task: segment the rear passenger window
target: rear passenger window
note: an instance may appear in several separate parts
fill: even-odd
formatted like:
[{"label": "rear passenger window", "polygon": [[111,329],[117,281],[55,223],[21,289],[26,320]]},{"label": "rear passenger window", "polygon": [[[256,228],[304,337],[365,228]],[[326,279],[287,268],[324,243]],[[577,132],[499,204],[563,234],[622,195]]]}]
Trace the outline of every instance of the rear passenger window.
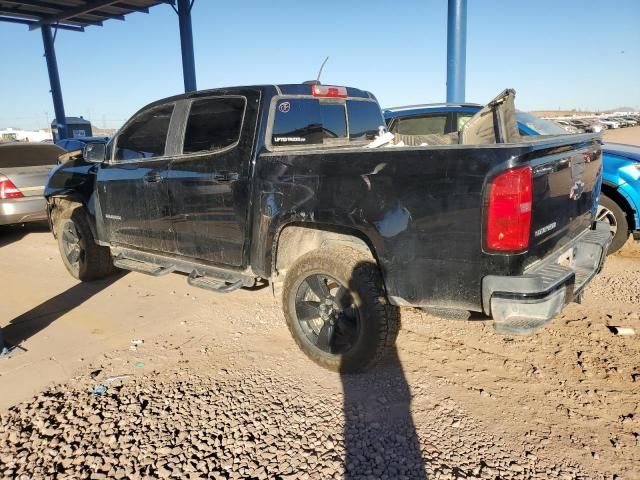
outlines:
[{"label": "rear passenger window", "polygon": [[241,97],[224,97],[196,100],[192,103],[187,123],[183,148],[183,153],[191,153],[220,150],[235,144],[239,140],[245,108],[245,99]]},{"label": "rear passenger window", "polygon": [[443,134],[447,133],[445,131],[447,119],[447,114],[442,115],[416,116],[413,117],[401,118],[397,124],[395,133],[410,135]]},{"label": "rear passenger window", "polygon": [[116,161],[140,159],[146,159],[164,155],[167,135],[170,121],[173,110],[173,105],[167,105],[154,108],[139,115],[128,125],[124,129],[117,139],[115,157]]}]

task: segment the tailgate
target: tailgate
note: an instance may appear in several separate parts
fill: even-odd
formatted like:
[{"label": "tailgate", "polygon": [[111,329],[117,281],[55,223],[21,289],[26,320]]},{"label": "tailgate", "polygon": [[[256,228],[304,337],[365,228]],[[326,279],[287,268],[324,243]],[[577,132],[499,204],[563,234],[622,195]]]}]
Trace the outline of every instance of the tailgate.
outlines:
[{"label": "tailgate", "polygon": [[544,257],[547,253],[559,249],[590,227],[595,215],[601,187],[602,165],[602,155],[600,139],[598,135],[582,135],[559,138],[572,140],[550,146],[542,143],[536,146],[530,157],[533,176],[533,188],[530,247],[529,252],[532,260]]},{"label": "tailgate", "polygon": [[55,165],[49,165],[47,166],[40,166],[18,167],[8,168],[4,169],[0,168],[0,174],[8,178],[22,193],[24,197],[35,196],[42,196],[48,175],[51,170]]}]

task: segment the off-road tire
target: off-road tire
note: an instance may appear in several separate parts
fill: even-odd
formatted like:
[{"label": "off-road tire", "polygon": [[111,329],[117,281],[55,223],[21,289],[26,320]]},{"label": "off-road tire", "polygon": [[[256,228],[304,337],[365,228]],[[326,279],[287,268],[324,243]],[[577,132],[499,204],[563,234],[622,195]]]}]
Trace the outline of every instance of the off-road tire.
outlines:
[{"label": "off-road tire", "polygon": [[[107,277],[116,271],[112,259],[109,248],[101,246],[96,243],[90,227],[87,213],[83,206],[77,206],[64,209],[56,218],[54,226],[59,249],[64,265],[70,274],[75,278],[82,281],[92,281]],[[77,263],[73,265],[67,257],[63,243],[64,228],[71,221],[78,234],[80,247],[82,252]]]},{"label": "off-road tire", "polygon": [[[283,286],[281,302],[288,327],[297,345],[312,361],[329,370],[347,373],[363,372],[375,366],[394,345],[400,326],[399,309],[388,302],[379,269],[374,260],[357,250],[347,247],[329,247],[312,251],[300,257],[287,271]],[[315,274],[329,275],[339,281],[348,289],[359,312],[360,326],[356,342],[349,350],[341,354],[333,354],[320,349],[308,341],[297,319],[295,306],[297,289],[308,276]]]},{"label": "off-road tire", "polygon": [[610,198],[603,194],[600,196],[600,204],[611,212],[614,216],[617,223],[617,230],[608,249],[607,254],[610,255],[618,251],[627,242],[629,235],[629,227],[626,214],[622,208],[614,201]]}]

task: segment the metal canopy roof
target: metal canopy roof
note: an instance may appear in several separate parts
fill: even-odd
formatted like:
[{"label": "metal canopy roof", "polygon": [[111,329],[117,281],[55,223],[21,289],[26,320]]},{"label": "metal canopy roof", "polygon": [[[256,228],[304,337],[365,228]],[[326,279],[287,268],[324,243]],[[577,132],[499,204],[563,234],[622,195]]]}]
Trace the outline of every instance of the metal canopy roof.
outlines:
[{"label": "metal canopy roof", "polygon": [[125,20],[126,15],[135,12],[148,13],[148,8],[161,4],[175,4],[174,0],[0,0],[0,21],[25,24],[32,30],[45,25],[50,25],[62,29],[78,31],[83,31],[86,26],[102,26],[102,22],[110,19]]}]

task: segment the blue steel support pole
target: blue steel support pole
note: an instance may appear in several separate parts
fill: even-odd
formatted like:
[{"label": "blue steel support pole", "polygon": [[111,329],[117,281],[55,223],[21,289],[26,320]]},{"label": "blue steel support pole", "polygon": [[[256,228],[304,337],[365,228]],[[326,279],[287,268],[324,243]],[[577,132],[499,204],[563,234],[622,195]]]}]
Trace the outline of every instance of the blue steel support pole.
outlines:
[{"label": "blue steel support pole", "polygon": [[197,89],[196,84],[196,78],[194,52],[191,17],[191,8],[193,3],[188,0],[177,0],[177,10],[179,21],[181,48],[184,84],[185,92],[195,91]]},{"label": "blue steel support pole", "polygon": [[44,47],[44,51],[47,65],[51,91],[53,101],[59,139],[69,138],[67,129],[65,112],[55,52],[53,36],[49,25],[43,25],[41,28]]},{"label": "blue steel support pole", "polygon": [[465,101],[466,64],[466,45],[467,23],[467,0],[448,0],[447,44],[447,102],[457,103],[461,103]]}]

